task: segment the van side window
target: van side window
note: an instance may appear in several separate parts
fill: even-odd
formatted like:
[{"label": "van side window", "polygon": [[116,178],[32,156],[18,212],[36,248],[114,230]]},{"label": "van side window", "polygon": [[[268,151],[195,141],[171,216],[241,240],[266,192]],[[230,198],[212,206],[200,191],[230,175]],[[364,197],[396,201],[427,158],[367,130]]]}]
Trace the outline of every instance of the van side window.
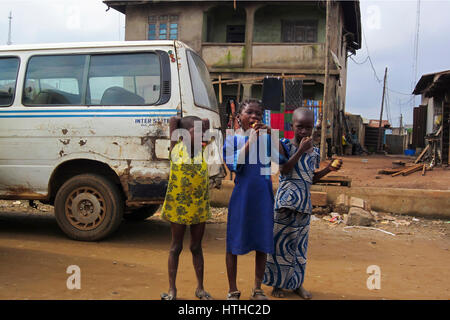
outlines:
[{"label": "van side window", "polygon": [[154,53],[132,53],[126,54],[91,55],[90,64],[88,78],[88,91],[86,104],[93,105],[148,105],[155,104],[160,98],[161,69],[159,57]]},{"label": "van side window", "polygon": [[9,106],[13,104],[15,93],[16,81],[19,65],[19,59],[15,57],[8,58],[0,58],[0,106]]},{"label": "van side window", "polygon": [[78,105],[82,104],[81,97],[84,67],[86,63],[87,55],[54,55],[50,56],[34,56],[30,58],[26,72],[23,99],[23,104],[28,106],[49,105]]}]

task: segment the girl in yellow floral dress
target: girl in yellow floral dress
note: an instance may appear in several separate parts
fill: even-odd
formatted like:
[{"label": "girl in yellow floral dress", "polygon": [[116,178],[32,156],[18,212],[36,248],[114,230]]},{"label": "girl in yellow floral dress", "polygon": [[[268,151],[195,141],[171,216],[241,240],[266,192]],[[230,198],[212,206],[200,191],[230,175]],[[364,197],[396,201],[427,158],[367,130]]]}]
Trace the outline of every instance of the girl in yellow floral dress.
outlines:
[{"label": "girl in yellow floral dress", "polygon": [[[200,299],[211,300],[210,294],[203,289],[204,260],[201,243],[205,228],[205,222],[210,218],[209,187],[209,178],[207,164],[203,156],[203,146],[195,155],[194,148],[194,136],[202,136],[209,127],[208,119],[201,120],[199,117],[189,116],[181,118],[173,116],[170,120],[170,137],[176,129],[185,129],[182,133],[183,140],[171,141],[170,162],[170,173],[168,187],[161,214],[162,218],[171,223],[172,239],[168,262],[169,284],[169,292],[161,294],[162,300],[175,300],[177,291],[175,284],[178,266],[179,256],[182,250],[184,234],[188,224],[190,226],[191,240],[190,248],[193,258],[193,262],[197,280],[197,288],[194,294]],[[201,122],[202,126],[193,126],[196,121]]]}]

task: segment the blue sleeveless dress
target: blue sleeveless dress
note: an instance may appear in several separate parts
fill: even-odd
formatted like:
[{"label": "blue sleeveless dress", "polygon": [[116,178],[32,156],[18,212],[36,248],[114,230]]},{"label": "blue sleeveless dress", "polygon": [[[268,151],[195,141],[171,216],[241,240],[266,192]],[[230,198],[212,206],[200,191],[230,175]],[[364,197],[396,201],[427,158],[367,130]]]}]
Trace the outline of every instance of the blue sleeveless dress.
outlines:
[{"label": "blue sleeveless dress", "polygon": [[267,159],[262,160],[258,153],[259,149],[264,142],[265,137],[261,136],[257,142],[253,143],[243,165],[238,163],[240,149],[244,146],[249,137],[236,134],[227,137],[223,148],[224,158],[227,166],[231,171],[236,173],[235,180],[235,184],[229,204],[228,209],[227,234],[226,251],[236,255],[242,255],[254,250],[266,253],[273,253],[273,218],[274,198],[271,179],[270,178],[270,160],[267,165]]}]

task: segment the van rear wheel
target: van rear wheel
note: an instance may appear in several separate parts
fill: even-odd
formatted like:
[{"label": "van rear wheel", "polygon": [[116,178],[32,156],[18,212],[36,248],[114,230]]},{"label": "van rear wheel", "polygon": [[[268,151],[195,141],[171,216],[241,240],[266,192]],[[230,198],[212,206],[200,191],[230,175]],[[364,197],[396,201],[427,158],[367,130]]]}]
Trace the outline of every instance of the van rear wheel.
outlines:
[{"label": "van rear wheel", "polygon": [[95,241],[105,238],[116,230],[122,221],[124,209],[124,202],[117,186],[105,177],[94,174],[82,174],[71,178],[63,184],[56,194],[55,203],[55,214],[58,225],[69,237],[76,240],[91,241]]}]

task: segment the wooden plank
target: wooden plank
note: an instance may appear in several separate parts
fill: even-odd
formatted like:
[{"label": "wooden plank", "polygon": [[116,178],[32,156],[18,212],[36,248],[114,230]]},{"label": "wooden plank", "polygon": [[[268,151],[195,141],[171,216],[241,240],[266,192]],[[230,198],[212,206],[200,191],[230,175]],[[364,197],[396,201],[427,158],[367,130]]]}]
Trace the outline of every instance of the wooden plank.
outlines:
[{"label": "wooden plank", "polygon": [[317,183],[317,184],[334,183],[338,183],[342,186],[351,186],[351,183],[352,179],[346,176],[328,176],[321,178]]},{"label": "wooden plank", "polygon": [[396,169],[390,168],[382,169],[378,171],[378,174],[386,174],[388,175],[396,173],[405,169],[404,167],[400,168],[394,168]]},{"label": "wooden plank", "polygon": [[418,171],[422,170],[422,165],[419,165],[419,166],[411,168],[402,173],[403,176],[405,176],[415,172]]},{"label": "wooden plank", "polygon": [[408,171],[403,173],[404,176],[406,176],[414,172],[422,170],[422,166],[418,166],[420,167],[414,168]]},{"label": "wooden plank", "polygon": [[421,168],[422,166],[420,163],[419,165],[415,165],[411,167],[409,167],[400,171],[396,173],[392,174],[392,178],[393,177],[406,173],[408,173],[410,171],[414,170],[418,168]]},{"label": "wooden plank", "polygon": [[423,167],[422,172],[422,176],[425,176],[426,170],[426,164],[424,164]]},{"label": "wooden plank", "polygon": [[428,151],[429,147],[429,145],[427,145],[423,150],[416,160],[413,162],[416,164],[420,161],[424,154]]},{"label": "wooden plank", "polygon": [[220,74],[219,77],[219,104],[222,104],[223,100],[222,95],[222,78]]},{"label": "wooden plank", "polygon": [[[225,84],[239,82],[244,82],[260,81],[264,79],[265,77],[266,76],[261,76],[259,77],[240,78],[234,79],[224,80],[212,81],[212,84],[218,84],[220,83]],[[290,79],[301,78],[305,78],[305,75],[286,75],[282,76],[277,76],[283,79]]]}]

